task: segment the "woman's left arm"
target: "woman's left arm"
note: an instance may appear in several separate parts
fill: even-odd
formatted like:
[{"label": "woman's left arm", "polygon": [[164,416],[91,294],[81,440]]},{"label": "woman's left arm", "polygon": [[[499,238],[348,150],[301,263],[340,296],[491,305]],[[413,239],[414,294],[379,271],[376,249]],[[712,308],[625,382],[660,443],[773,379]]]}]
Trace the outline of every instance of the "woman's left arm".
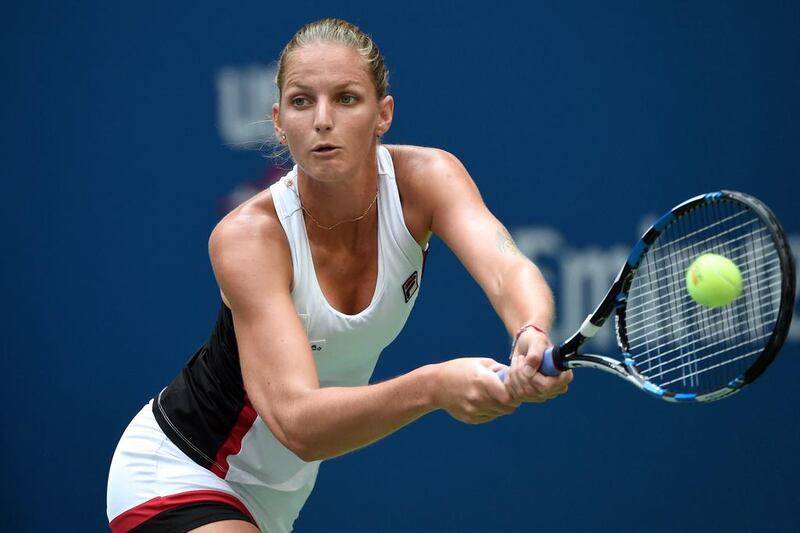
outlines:
[{"label": "woman's left arm", "polygon": [[486,207],[475,184],[467,171],[456,157],[442,150],[423,149],[419,157],[423,163],[415,166],[420,186],[424,188],[425,203],[431,215],[430,229],[442,239],[455,254],[484,291],[511,336],[518,337],[506,383],[513,396],[518,400],[541,402],[565,392],[572,377],[571,371],[564,372],[557,379],[537,373],[543,352],[551,343],[548,336],[554,318],[554,306],[552,294],[539,269],[519,251],[507,230]]}]

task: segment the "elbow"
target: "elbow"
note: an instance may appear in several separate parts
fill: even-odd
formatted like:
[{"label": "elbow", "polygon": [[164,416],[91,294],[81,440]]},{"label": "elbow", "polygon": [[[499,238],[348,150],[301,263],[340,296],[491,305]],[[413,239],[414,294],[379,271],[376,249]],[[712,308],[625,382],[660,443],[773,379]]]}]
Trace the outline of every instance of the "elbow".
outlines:
[{"label": "elbow", "polygon": [[323,453],[321,450],[315,449],[312,447],[305,446],[303,447],[297,447],[296,450],[292,450],[294,454],[304,462],[311,462],[324,460],[331,457],[327,454]]},{"label": "elbow", "polygon": [[307,462],[312,462],[328,458],[315,438],[308,424],[303,421],[302,417],[289,415],[274,415],[269,417],[262,417],[270,430],[279,442],[301,460]]},{"label": "elbow", "polygon": [[300,435],[294,435],[290,436],[286,436],[285,439],[279,439],[284,446],[300,459],[305,462],[310,462],[322,460],[327,458],[318,447],[313,444],[308,437]]}]

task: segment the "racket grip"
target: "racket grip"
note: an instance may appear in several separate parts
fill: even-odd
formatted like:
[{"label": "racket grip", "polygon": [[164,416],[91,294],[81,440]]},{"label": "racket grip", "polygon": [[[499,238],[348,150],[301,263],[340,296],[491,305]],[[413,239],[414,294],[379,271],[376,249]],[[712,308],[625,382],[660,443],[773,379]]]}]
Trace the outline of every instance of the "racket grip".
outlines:
[{"label": "racket grip", "polygon": [[548,376],[555,377],[559,376],[562,372],[556,365],[554,357],[554,348],[551,347],[545,350],[542,361],[540,365],[539,372],[544,375]]},{"label": "racket grip", "polygon": [[[553,348],[549,348],[545,350],[538,372],[547,376],[555,377],[561,374],[561,370],[555,365],[553,354]],[[507,373],[507,367],[505,367],[496,372],[497,377],[503,382]]]}]

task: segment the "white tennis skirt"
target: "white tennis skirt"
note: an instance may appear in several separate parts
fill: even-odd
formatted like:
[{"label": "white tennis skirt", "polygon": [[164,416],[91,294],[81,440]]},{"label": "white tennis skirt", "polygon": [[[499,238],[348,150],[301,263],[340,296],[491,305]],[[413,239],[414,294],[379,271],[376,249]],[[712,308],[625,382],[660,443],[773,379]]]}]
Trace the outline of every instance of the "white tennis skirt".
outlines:
[{"label": "white tennis skirt", "polygon": [[[281,499],[293,496],[264,486],[235,483],[224,480],[186,456],[163,432],[152,414],[152,399],[133,419],[122,435],[112,459],[107,487],[107,515],[113,531],[126,531],[143,523],[151,517],[172,507],[194,502],[213,502],[226,504],[236,509],[255,522],[262,531],[270,533],[289,533],[298,514],[287,515],[286,510],[289,505],[281,505]],[[314,484],[307,488],[309,494]]]}]

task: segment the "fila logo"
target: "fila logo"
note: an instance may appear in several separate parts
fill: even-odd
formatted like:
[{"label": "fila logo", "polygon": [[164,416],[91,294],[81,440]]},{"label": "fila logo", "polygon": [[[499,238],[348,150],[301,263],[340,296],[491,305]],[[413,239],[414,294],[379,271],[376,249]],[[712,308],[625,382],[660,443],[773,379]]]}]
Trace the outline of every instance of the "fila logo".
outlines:
[{"label": "fila logo", "polygon": [[416,292],[418,288],[418,272],[414,271],[405,281],[402,286],[405,301],[407,304]]}]

